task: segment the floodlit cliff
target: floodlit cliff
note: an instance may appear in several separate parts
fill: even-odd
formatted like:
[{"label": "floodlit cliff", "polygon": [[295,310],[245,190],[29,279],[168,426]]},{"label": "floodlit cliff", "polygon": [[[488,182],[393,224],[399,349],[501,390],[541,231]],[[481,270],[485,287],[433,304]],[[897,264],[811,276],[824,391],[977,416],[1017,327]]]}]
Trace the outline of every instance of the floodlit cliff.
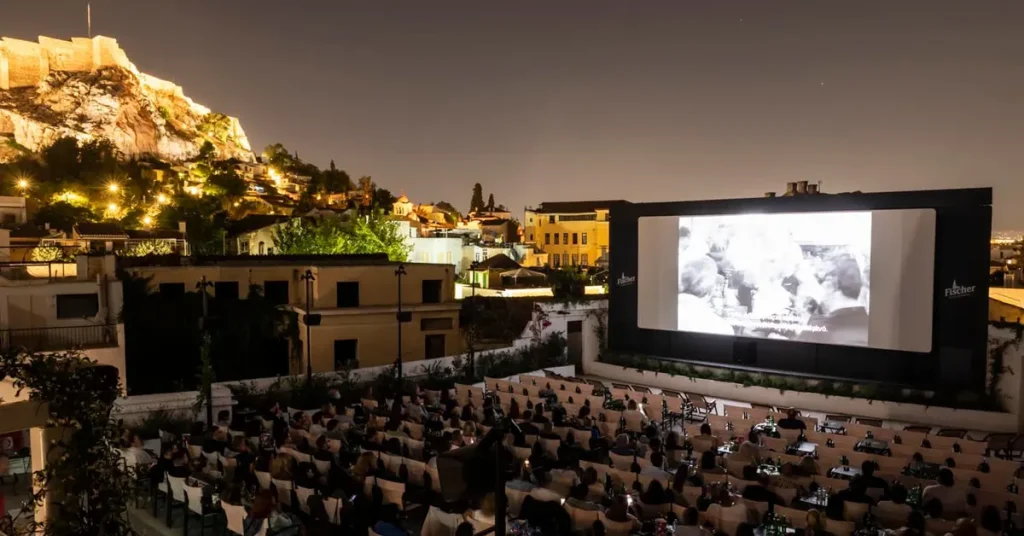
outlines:
[{"label": "floodlit cliff", "polygon": [[181,161],[194,157],[207,140],[213,144],[220,158],[236,158],[246,161],[255,160],[249,143],[237,119],[216,113],[186,97],[181,87],[138,71],[113,39],[102,37],[64,41],[41,37],[39,43],[3,38],[0,42],[0,161],[10,158],[21,150],[38,151],[64,135],[85,141],[98,138],[108,139],[126,156],[152,155],[168,161]]}]

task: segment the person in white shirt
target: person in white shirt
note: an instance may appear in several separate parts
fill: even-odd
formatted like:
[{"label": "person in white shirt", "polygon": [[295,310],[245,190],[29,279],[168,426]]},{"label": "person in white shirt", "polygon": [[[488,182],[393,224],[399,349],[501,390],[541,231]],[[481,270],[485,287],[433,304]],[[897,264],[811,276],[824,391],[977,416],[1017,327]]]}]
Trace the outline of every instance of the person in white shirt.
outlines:
[{"label": "person in white shirt", "polygon": [[966,494],[964,490],[954,488],[954,477],[952,472],[947,468],[942,468],[939,473],[937,480],[938,484],[930,486],[924,488],[922,495],[922,504],[927,505],[931,500],[936,499],[942,504],[942,510],[945,515],[955,514],[964,512],[966,504]]},{"label": "person in white shirt", "polygon": [[668,481],[673,478],[673,474],[662,469],[664,461],[664,455],[660,452],[653,452],[650,457],[650,464],[642,468],[641,474],[653,476],[659,480],[664,481]]}]

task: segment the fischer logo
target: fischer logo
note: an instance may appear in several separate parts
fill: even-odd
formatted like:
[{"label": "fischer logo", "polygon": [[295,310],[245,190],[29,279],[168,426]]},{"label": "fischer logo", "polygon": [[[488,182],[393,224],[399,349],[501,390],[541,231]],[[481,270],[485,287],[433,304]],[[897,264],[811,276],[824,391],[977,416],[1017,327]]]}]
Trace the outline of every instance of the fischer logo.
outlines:
[{"label": "fischer logo", "polygon": [[628,286],[634,284],[636,281],[636,276],[626,276],[623,272],[617,280],[617,285],[621,287],[624,286]]},{"label": "fischer logo", "polygon": [[951,287],[949,287],[944,290],[944,294],[946,298],[956,298],[968,296],[974,294],[976,286],[961,286],[954,280]]}]

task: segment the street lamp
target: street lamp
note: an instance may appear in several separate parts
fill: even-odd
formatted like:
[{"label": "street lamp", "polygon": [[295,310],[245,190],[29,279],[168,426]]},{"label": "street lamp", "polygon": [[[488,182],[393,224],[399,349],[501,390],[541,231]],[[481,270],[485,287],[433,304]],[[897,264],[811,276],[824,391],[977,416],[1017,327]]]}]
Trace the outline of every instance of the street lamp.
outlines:
[{"label": "street lamp", "polygon": [[400,263],[395,271],[395,275],[397,280],[397,290],[398,294],[397,305],[397,312],[396,316],[398,329],[397,330],[397,358],[396,363],[397,368],[399,385],[401,385],[403,372],[402,359],[402,324],[404,320],[402,309],[402,276],[407,275],[407,272],[404,263]]},{"label": "street lamp", "polygon": [[305,313],[303,321],[306,326],[306,337],[307,385],[311,385],[312,381],[311,350],[311,325],[319,325],[320,321],[320,314],[315,315],[311,314],[312,292],[312,286],[315,278],[311,270],[307,269],[305,273],[299,278],[305,282],[306,298],[306,302]]},{"label": "street lamp", "polygon": [[[200,320],[200,329],[206,353],[209,352],[210,337],[208,329],[208,299],[207,288],[215,286],[213,282],[208,280],[204,274],[196,286],[201,295],[202,313]],[[214,424],[213,416],[212,385],[212,381],[205,381],[206,375],[205,369],[202,374],[204,378],[204,385],[200,386],[204,390],[204,394],[207,404],[207,426],[211,428]],[[212,369],[212,360],[207,353],[207,359]]]}]

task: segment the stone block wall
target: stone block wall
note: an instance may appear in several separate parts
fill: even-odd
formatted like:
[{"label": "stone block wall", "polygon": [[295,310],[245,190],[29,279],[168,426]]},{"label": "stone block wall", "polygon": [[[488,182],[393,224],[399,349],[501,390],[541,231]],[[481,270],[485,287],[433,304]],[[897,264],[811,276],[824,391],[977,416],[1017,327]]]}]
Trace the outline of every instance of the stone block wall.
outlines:
[{"label": "stone block wall", "polygon": [[101,36],[90,38],[73,38],[69,41],[40,36],[39,41],[34,42],[4,37],[0,39],[0,90],[34,86],[46,77],[50,71],[90,71],[108,66],[119,66],[127,69],[134,70],[125,53],[113,38]]}]

